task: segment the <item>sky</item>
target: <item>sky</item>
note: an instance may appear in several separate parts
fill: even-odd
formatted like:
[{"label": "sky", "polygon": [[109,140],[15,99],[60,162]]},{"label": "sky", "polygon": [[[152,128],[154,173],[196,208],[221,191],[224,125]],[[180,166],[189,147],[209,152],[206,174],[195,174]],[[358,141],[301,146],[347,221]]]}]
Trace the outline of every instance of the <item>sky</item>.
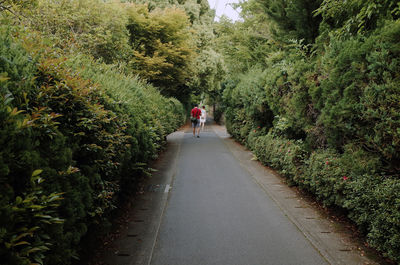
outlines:
[{"label": "sky", "polygon": [[231,20],[235,21],[239,19],[239,15],[238,12],[233,9],[229,4],[232,3],[237,3],[240,1],[238,0],[208,0],[209,4],[211,9],[215,9],[216,11],[216,21],[218,21],[218,18],[223,15],[225,15],[231,19]]}]

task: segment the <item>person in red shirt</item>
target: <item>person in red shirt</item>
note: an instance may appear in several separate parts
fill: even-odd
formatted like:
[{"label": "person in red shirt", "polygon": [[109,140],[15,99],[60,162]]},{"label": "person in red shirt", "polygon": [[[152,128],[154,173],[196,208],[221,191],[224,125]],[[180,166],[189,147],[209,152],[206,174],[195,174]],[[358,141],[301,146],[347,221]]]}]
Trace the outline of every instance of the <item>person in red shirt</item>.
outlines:
[{"label": "person in red shirt", "polygon": [[196,131],[196,127],[197,129],[197,138],[199,138],[200,128],[200,122],[201,110],[199,109],[197,103],[194,108],[191,111],[191,119],[193,131],[193,135],[195,138]]}]

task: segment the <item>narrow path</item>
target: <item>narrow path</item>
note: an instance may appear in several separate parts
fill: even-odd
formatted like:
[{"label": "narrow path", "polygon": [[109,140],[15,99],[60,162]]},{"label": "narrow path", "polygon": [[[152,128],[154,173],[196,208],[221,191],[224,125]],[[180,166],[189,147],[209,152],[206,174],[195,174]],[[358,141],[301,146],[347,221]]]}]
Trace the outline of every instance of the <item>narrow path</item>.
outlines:
[{"label": "narrow path", "polygon": [[194,138],[190,133],[186,133],[182,143],[177,166],[178,170],[174,180],[162,221],[151,261],[152,265],[178,265],[247,264],[251,265],[262,264],[327,264],[325,260],[296,227],[284,214],[275,203],[253,179],[247,171],[243,169],[237,160],[215,132],[209,130],[202,133],[200,138]]},{"label": "narrow path", "polygon": [[135,198],[133,207],[127,215],[128,222],[120,228],[118,238],[111,244],[106,247],[94,264],[113,265],[281,265],[343,264],[348,265],[384,264],[370,254],[363,244],[354,240],[352,232],[321,214],[313,205],[287,186],[277,174],[255,161],[251,161],[252,153],[231,139],[223,126],[208,125],[206,131],[202,133],[200,138],[193,138],[190,127],[168,135],[167,149],[152,166],[158,170],[148,180],[142,193]]}]

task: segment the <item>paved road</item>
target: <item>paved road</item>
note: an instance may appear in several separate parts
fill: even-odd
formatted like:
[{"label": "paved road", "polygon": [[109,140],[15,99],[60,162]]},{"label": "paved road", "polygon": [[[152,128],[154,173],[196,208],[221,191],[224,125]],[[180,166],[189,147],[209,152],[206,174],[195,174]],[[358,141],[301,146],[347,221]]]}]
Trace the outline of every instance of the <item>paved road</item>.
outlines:
[{"label": "paved road", "polygon": [[283,264],[287,265],[294,264],[328,264],[325,260],[290,220],[285,215],[264,190],[255,182],[250,173],[243,168],[224,143],[213,131],[209,130],[201,134],[201,138],[194,138],[188,130],[184,136],[177,159],[177,171],[173,181],[168,200],[162,219],[150,264],[155,265],[258,265],[267,264],[276,265]]}]

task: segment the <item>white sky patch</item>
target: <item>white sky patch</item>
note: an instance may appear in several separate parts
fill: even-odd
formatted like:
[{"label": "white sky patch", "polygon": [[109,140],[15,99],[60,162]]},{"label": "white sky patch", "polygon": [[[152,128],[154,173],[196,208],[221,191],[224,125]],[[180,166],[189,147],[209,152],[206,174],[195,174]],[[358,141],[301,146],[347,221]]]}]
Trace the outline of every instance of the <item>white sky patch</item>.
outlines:
[{"label": "white sky patch", "polygon": [[233,3],[237,3],[240,1],[238,0],[208,0],[211,9],[215,9],[216,11],[216,16],[215,20],[218,21],[220,16],[224,15],[231,19],[231,20],[236,21],[240,19],[239,15],[240,11],[241,10],[235,10],[228,4]]}]

